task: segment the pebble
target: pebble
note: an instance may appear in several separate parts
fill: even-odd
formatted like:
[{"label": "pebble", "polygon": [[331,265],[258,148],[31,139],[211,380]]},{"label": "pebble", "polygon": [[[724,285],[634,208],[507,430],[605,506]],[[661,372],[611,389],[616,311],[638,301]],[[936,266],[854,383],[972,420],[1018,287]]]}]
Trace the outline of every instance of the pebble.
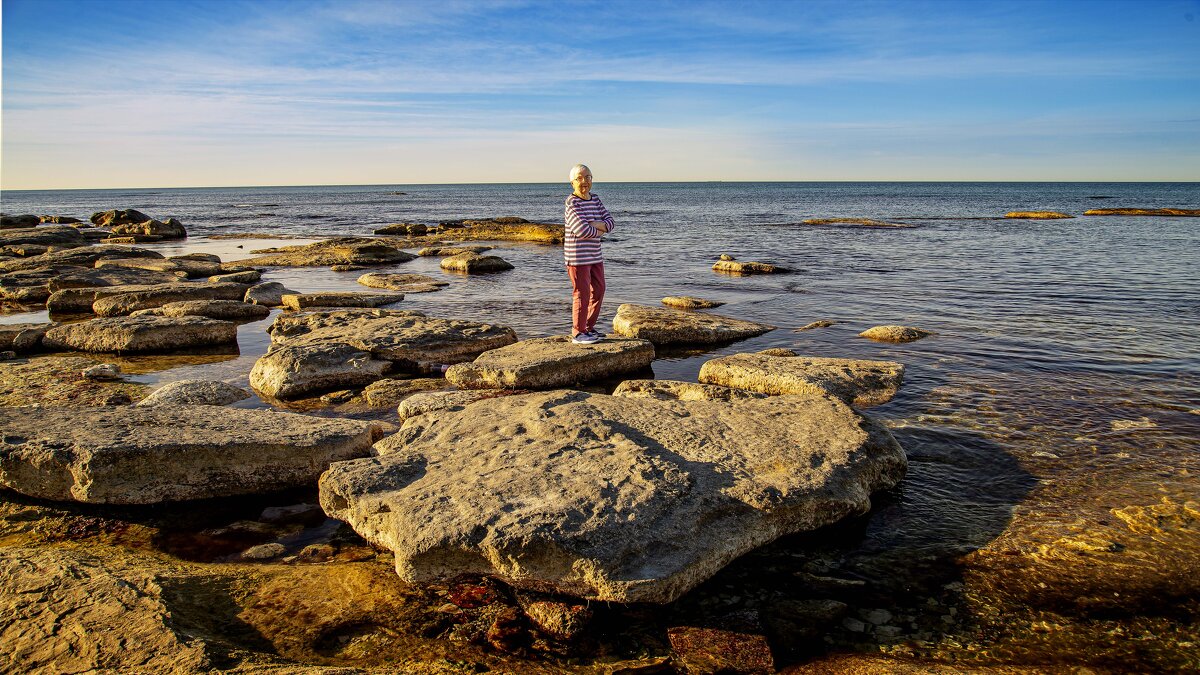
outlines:
[{"label": "pebble", "polygon": [[84,378],[97,381],[109,381],[121,378],[121,369],[115,364],[107,363],[97,365],[84,370],[80,373]]}]

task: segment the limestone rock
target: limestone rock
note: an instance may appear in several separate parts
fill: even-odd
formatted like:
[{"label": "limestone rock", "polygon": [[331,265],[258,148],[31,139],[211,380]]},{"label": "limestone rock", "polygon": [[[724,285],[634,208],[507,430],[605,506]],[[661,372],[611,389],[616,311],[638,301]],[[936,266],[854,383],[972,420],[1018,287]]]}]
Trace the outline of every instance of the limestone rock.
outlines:
[{"label": "limestone rock", "polygon": [[148,389],[146,385],[122,381],[100,382],[81,377],[81,372],[99,364],[95,359],[77,356],[42,356],[14,362],[0,363],[0,406],[7,407],[33,405],[60,405],[67,404],[76,406],[125,405],[143,397]]},{"label": "limestone rock", "polygon": [[405,295],[399,293],[332,292],[331,292],[325,293],[286,294],[282,296],[282,305],[287,309],[296,310],[325,307],[377,307],[402,301]]},{"label": "limestone rock", "polygon": [[[746,552],[786,534],[810,530],[870,509],[870,492],[898,483],[906,467],[904,453],[885,428],[828,396],[793,396],[726,402],[685,402],[615,397],[574,391],[557,391],[485,399],[458,410],[410,417],[396,434],[375,445],[377,457],[334,464],[320,480],[321,505],[329,515],[345,521],[369,541],[394,551],[397,572],[405,581],[422,583],[466,573],[491,574],[520,587],[616,602],[670,602]],[[703,523],[703,536],[696,536],[696,523]]]},{"label": "limestone rock", "polygon": [[791,271],[786,268],[774,264],[758,262],[744,262],[733,260],[720,260],[712,265],[713,270],[717,272],[735,275],[763,274],[784,273]]},{"label": "limestone rock", "polygon": [[648,340],[657,345],[670,344],[707,344],[729,342],[762,334],[774,330],[773,326],[705,313],[689,312],[632,304],[621,304],[613,321],[614,331],[620,335]]},{"label": "limestone rock", "polygon": [[59,251],[53,251],[34,258],[9,260],[0,262],[0,273],[3,273],[49,266],[68,265],[91,268],[99,260],[114,258],[130,258],[135,257],[162,258],[161,254],[148,250],[125,246],[103,245],[99,246],[85,246]]},{"label": "limestone rock", "polygon": [[654,345],[645,340],[631,339],[608,340],[588,345],[575,344],[568,337],[553,337],[529,339],[483,353],[472,362],[454,365],[446,373],[446,379],[456,386],[466,389],[498,388],[547,389],[566,387],[590,381],[605,379],[648,368],[655,357]]},{"label": "limestone rock", "polygon": [[270,315],[270,309],[264,306],[245,303],[238,300],[188,300],[190,301],[170,302],[156,308],[134,311],[131,316],[151,315],[171,317],[194,316],[201,316],[215,319],[233,321],[258,321]]},{"label": "limestone rock", "polygon": [[182,239],[187,237],[186,230],[180,221],[174,218],[169,218],[165,221],[150,219],[137,223],[128,223],[113,226],[111,230],[114,235],[139,235],[156,236],[166,239]]},{"label": "limestone rock", "polygon": [[225,406],[248,398],[252,395],[239,387],[220,381],[191,379],[171,382],[158,389],[137,404],[141,406],[160,405],[194,405]]},{"label": "limestone rock", "polygon": [[261,277],[261,273],[253,269],[213,275],[208,277],[208,281],[214,283],[229,282],[243,284],[254,284],[260,281]]},{"label": "limestone rock", "polygon": [[737,354],[711,360],[702,365],[698,379],[703,383],[714,384],[774,395],[793,394],[828,394],[857,406],[866,406],[882,404],[892,399],[902,382],[904,367],[896,362],[795,356],[782,357],[759,354]]},{"label": "limestone rock", "polygon": [[120,236],[108,236],[100,240],[102,243],[111,244],[124,244],[153,243],[163,240],[163,237],[156,235],[132,234]]},{"label": "limestone rock", "polygon": [[387,378],[374,382],[364,389],[363,396],[369,406],[376,407],[395,407],[402,401],[417,392],[442,390],[446,388],[448,384],[444,378],[425,378],[403,379]]},{"label": "limestone rock", "polygon": [[364,386],[381,378],[392,369],[391,361],[373,357],[370,353],[345,343],[332,342],[328,344],[285,346],[270,351],[255,362],[250,374],[250,385],[256,391],[268,397],[283,399],[300,397],[309,394],[338,388]]},{"label": "limestone rock", "polygon": [[1129,208],[1116,208],[1112,209],[1093,209],[1085,211],[1084,216],[1101,216],[1105,215],[1116,216],[1159,216],[1182,217],[1200,217],[1200,209],[1159,208],[1155,209]]},{"label": "limestone rock", "polygon": [[[463,229],[455,231],[454,236],[461,239],[486,240],[506,240],[531,241],[548,244],[561,244],[564,239],[564,228],[563,224],[536,223],[508,216],[481,220],[465,220],[460,222]],[[454,223],[440,223],[444,227],[451,227]]]},{"label": "limestone rock", "polygon": [[110,363],[103,363],[84,369],[80,375],[86,379],[98,381],[115,381],[122,377],[121,369],[118,365]]},{"label": "limestone rock", "polygon": [[[102,286],[168,283],[179,279],[175,275],[141,270],[123,269],[98,270],[68,265],[56,265],[0,274],[0,299],[8,299],[24,303],[45,304],[53,292],[66,288],[77,288]],[[82,310],[91,313],[90,300]]]},{"label": "limestone rock", "polygon": [[933,334],[931,332],[919,328],[895,325],[882,325],[873,327],[860,333],[858,336],[882,342],[897,343],[906,343],[921,339]]},{"label": "limestone rock", "polygon": [[818,320],[796,329],[796,331],[803,331],[827,327],[834,325],[836,322],[829,320]]},{"label": "limestone rock", "polygon": [[223,271],[219,262],[216,263],[185,258],[156,259],[144,258],[135,258],[129,259],[111,258],[95,262],[95,268],[100,269],[114,267],[125,267],[172,273],[185,278],[202,278],[219,274]]},{"label": "limestone rock", "polygon": [[247,289],[243,284],[222,283],[218,284],[200,283],[179,283],[147,288],[135,289],[116,287],[108,287],[95,290],[96,298],[92,305],[92,311],[102,317],[111,317],[124,316],[141,309],[153,308],[176,302],[200,300],[241,300]]},{"label": "limestone rock", "polygon": [[648,398],[669,401],[728,401],[765,398],[766,394],[716,385],[666,380],[626,380],[616,387],[612,395],[617,397],[636,398]]},{"label": "limestone rock", "polygon": [[0,232],[0,248],[17,246],[84,245],[89,243],[77,229],[69,226],[43,226],[45,227],[9,229]]},{"label": "limestone rock", "polygon": [[171,317],[139,316],[129,317],[99,318],[83,322],[56,326],[48,330],[43,338],[43,344],[49,348],[68,349],[90,352],[160,352],[195,347],[237,343],[237,327],[234,323],[190,316],[177,318]]},{"label": "limestone rock", "polygon": [[285,295],[296,294],[296,292],[287,288],[282,284],[277,282],[265,282],[250,287],[246,292],[243,299],[246,303],[275,307],[282,306],[283,302],[281,298]]},{"label": "limestone rock", "polygon": [[379,288],[408,293],[433,292],[449,285],[449,282],[440,281],[426,275],[418,274],[399,274],[369,273],[361,276],[357,279],[358,283],[368,287]]},{"label": "limestone rock", "polygon": [[118,225],[133,224],[145,222],[152,219],[150,217],[139,211],[132,209],[125,209],[123,210],[111,210],[95,213],[90,217],[90,221],[95,225],[102,227],[110,227]]},{"label": "limestone rock", "polygon": [[689,296],[670,296],[662,298],[662,303],[667,306],[682,309],[704,309],[718,307],[726,303],[725,302],[708,300]]},{"label": "limestone rock", "polygon": [[397,235],[420,236],[427,234],[428,226],[420,223],[394,223],[373,231],[375,235]]},{"label": "limestone rock", "polygon": [[325,419],[279,412],[229,408],[214,416],[211,406],[84,407],[10,407],[0,422],[0,485],[30,496],[52,500],[115,504],[146,504],[267,492],[312,483],[331,462],[366,456],[374,439],[375,427],[365,422]]},{"label": "limestone rock", "polygon": [[272,250],[266,255],[241,261],[245,265],[268,266],[328,266],[340,264],[355,264],[370,265],[400,263],[412,260],[418,257],[376,239],[368,238],[342,237],[300,246],[292,246]]},{"label": "limestone rock", "polygon": [[40,218],[36,215],[29,214],[21,215],[14,215],[0,214],[0,230],[5,229],[23,229],[32,228],[38,226],[41,222]]},{"label": "limestone rock", "polygon": [[461,253],[443,259],[440,264],[442,270],[472,274],[477,273],[489,273],[500,272],[513,269],[512,265],[498,256],[487,256],[471,253]]},{"label": "limestone rock", "polygon": [[1005,219],[1031,219],[1038,220],[1061,219],[1069,219],[1075,217],[1064,213],[1049,211],[1014,211],[1006,213]]},{"label": "limestone rock", "polygon": [[444,391],[416,393],[404,400],[397,409],[398,416],[401,422],[413,416],[429,413],[444,411],[458,411],[468,404],[485,399],[525,392],[521,392],[506,390],[464,390],[460,391]]},{"label": "limestone rock", "polygon": [[494,246],[482,245],[469,245],[467,246],[435,246],[423,248],[418,251],[418,255],[424,257],[448,257],[468,253],[481,254],[486,251],[494,249]]},{"label": "limestone rock", "polygon": [[21,353],[27,353],[36,351],[41,347],[43,336],[48,329],[56,325],[55,323],[21,323],[19,324],[0,324],[0,350]]},{"label": "limestone rock", "polygon": [[[41,223],[62,224],[76,225],[83,223],[79,219],[71,216],[51,215],[41,215],[39,219]],[[92,226],[89,222],[87,226]]]},{"label": "limestone rock", "polygon": [[770,348],[762,350],[756,353],[770,356],[787,357],[791,357],[798,356],[798,353],[793,350],[785,348],[780,348]]}]

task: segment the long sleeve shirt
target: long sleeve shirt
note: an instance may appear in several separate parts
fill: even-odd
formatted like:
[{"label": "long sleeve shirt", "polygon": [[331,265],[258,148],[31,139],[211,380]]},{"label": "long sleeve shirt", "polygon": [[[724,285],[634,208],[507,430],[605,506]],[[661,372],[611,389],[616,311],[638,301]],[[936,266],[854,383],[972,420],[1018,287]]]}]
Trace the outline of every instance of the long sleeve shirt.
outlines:
[{"label": "long sleeve shirt", "polygon": [[590,199],[585,200],[573,194],[565,200],[565,222],[564,255],[567,266],[578,266],[603,263],[600,240],[601,234],[590,222],[601,221],[605,223],[611,232],[614,226],[614,221],[596,193],[590,193]]}]

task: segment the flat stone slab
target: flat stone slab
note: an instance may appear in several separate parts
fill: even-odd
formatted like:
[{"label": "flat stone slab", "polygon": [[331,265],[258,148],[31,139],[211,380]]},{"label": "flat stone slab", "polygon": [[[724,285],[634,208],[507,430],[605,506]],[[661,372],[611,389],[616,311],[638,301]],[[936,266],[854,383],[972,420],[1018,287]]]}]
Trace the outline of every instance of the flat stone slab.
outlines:
[{"label": "flat stone slab", "polygon": [[1075,217],[1071,215],[1059,212],[1047,211],[1012,211],[1003,216],[1007,219],[1027,219],[1038,220],[1061,219],[1070,219]]},{"label": "flat stone slab", "polygon": [[357,278],[357,283],[368,287],[384,289],[408,293],[417,293],[438,291],[450,284],[445,281],[440,281],[426,275],[418,274],[402,274],[368,273]]},{"label": "flat stone slab", "polygon": [[265,255],[241,261],[241,264],[253,266],[312,266],[393,264],[414,260],[416,256],[377,239],[367,238],[343,237],[305,245],[285,247],[271,250]]},{"label": "flat stone slab", "polygon": [[320,501],[327,514],[344,521],[372,543],[393,550],[400,578],[420,584],[469,573],[492,574],[520,587],[617,602],[671,602],[744,553],[784,535],[814,529],[869,509],[871,492],[897,484],[906,470],[905,454],[885,428],[828,396],[791,396],[728,402],[686,402],[616,397],[575,391],[556,391],[484,399],[461,408],[408,418],[399,432],[375,445],[376,457],[333,464],[320,481]]},{"label": "flat stone slab", "polygon": [[18,353],[26,353],[38,350],[41,346],[43,337],[47,330],[58,324],[55,323],[22,323],[18,324],[0,324],[0,351],[12,351]]},{"label": "flat stone slab", "polygon": [[914,327],[893,325],[876,326],[859,333],[859,336],[881,342],[898,343],[905,343],[918,340],[933,334],[929,331]]},{"label": "flat stone slab", "polygon": [[258,270],[250,269],[234,272],[229,272],[213,275],[208,277],[208,281],[213,283],[228,282],[244,284],[255,284],[259,282],[261,278],[261,274]]},{"label": "flat stone slab", "polygon": [[654,345],[649,341],[637,339],[611,339],[591,344],[575,344],[569,338],[558,336],[524,340],[501,348],[485,352],[472,362],[454,365],[446,373],[446,380],[463,389],[544,389],[561,388],[638,371],[649,367],[655,356]]},{"label": "flat stone slab", "polygon": [[331,292],[320,293],[286,294],[282,296],[282,304],[286,309],[297,310],[318,307],[377,307],[401,301],[405,298],[402,293]]},{"label": "flat stone slab", "polygon": [[512,265],[498,256],[482,255],[468,252],[450,256],[442,259],[439,265],[442,270],[472,274],[479,273],[492,273],[505,271],[513,269]]},{"label": "flat stone slab", "polygon": [[364,389],[363,396],[369,406],[376,407],[395,407],[402,401],[416,393],[446,389],[448,384],[446,379],[440,378],[422,378],[402,379],[386,378],[374,382]]},{"label": "flat stone slab", "polygon": [[271,310],[265,306],[246,303],[236,300],[192,300],[168,303],[156,308],[135,311],[130,316],[153,315],[170,317],[201,316],[220,320],[239,321],[254,321],[263,319],[269,316]]},{"label": "flat stone slab", "polygon": [[462,390],[458,391],[441,391],[416,393],[402,401],[397,409],[400,422],[417,415],[435,413],[442,411],[457,411],[469,404],[480,400],[519,393],[529,393],[522,390]]},{"label": "flat stone slab", "polygon": [[776,356],[764,354],[738,354],[710,360],[702,365],[698,378],[701,383],[720,385],[773,395],[800,394],[828,394],[853,405],[863,407],[885,403],[893,398],[902,382],[905,367],[897,362],[796,356]]},{"label": "flat stone slab", "polygon": [[197,347],[237,343],[237,324],[195,316],[177,317],[140,316],[103,318],[57,326],[48,330],[42,340],[44,346],[59,349],[72,349],[88,352],[158,352]]},{"label": "flat stone slab", "polygon": [[180,283],[139,290],[123,290],[119,287],[108,287],[95,290],[96,298],[91,308],[97,315],[107,317],[126,316],[137,310],[159,307],[171,303],[198,300],[242,300],[248,287],[242,284],[230,283]]},{"label": "flat stone slab", "polygon": [[141,406],[160,405],[196,405],[223,406],[250,398],[251,394],[243,389],[222,381],[204,380],[178,380],[162,386],[137,404]]},{"label": "flat stone slab", "polygon": [[146,504],[267,492],[313,483],[332,462],[366,456],[375,439],[376,427],[366,422],[327,419],[279,412],[228,408],[215,415],[211,406],[123,406],[119,407],[22,407],[6,409],[0,424],[0,485],[27,495],[50,500],[113,504]]},{"label": "flat stone slab", "polygon": [[[121,381],[98,381],[82,377],[81,373],[99,365],[101,361],[81,356],[39,356],[19,361],[0,361],[0,407],[51,405],[91,406],[98,405],[126,405],[144,397],[148,389],[146,385]],[[0,409],[0,419],[6,414]]]},{"label": "flat stone slab", "polygon": [[480,245],[469,245],[465,246],[437,246],[425,247],[418,251],[418,255],[424,257],[445,257],[458,255],[468,253],[480,254],[486,251],[494,249],[494,246]]},{"label": "flat stone slab", "polygon": [[704,309],[718,307],[726,303],[719,301],[715,301],[689,296],[669,296],[662,298],[661,302],[670,307],[681,309]]},{"label": "flat stone slab", "polygon": [[38,267],[60,265],[70,265],[90,268],[99,260],[114,258],[130,258],[134,257],[163,258],[161,254],[153,251],[128,246],[108,245],[99,246],[83,246],[66,250],[51,252],[31,258],[22,258],[0,262],[0,273],[37,268]]},{"label": "flat stone slab", "polygon": [[76,228],[65,225],[9,229],[0,231],[0,247],[37,245],[41,246],[62,245],[84,245],[89,243]]},{"label": "flat stone slab", "polygon": [[[12,272],[0,275],[0,299],[9,299],[19,302],[45,304],[53,292],[67,288],[77,288],[125,285],[153,285],[178,281],[179,277],[172,274],[135,269],[113,268],[102,270],[64,265],[56,265]],[[91,311],[89,302],[84,311]]]},{"label": "flat stone slab", "polygon": [[205,261],[185,258],[155,259],[145,258],[117,259],[98,260],[95,268],[100,269],[111,267],[125,267],[177,274],[187,278],[204,278],[214,275],[220,275],[223,271],[220,262]]},{"label": "flat stone slab", "polygon": [[1112,208],[1110,209],[1091,209],[1084,212],[1084,216],[1156,216],[1179,217],[1200,217],[1200,209],[1160,208],[1149,209],[1141,208]]},{"label": "flat stone slab", "polygon": [[648,340],[657,345],[670,344],[705,344],[724,343],[755,336],[774,330],[775,326],[726,317],[708,313],[690,312],[632,304],[621,304],[613,321],[614,331],[620,335]]},{"label": "flat stone slab", "polygon": [[613,392],[613,396],[632,398],[647,398],[670,401],[733,401],[768,397],[765,393],[754,392],[717,385],[667,380],[627,380],[618,385]]}]

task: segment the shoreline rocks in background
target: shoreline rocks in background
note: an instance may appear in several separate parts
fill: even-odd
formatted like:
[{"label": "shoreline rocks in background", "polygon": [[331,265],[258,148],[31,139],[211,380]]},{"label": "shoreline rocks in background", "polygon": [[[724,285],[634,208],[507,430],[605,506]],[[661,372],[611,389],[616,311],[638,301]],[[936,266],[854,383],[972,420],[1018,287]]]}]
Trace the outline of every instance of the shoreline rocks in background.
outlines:
[{"label": "shoreline rocks in background", "polygon": [[[905,473],[905,454],[886,429],[827,396],[791,396],[728,402],[679,402],[615,397],[574,391],[555,391],[487,399],[467,405],[460,411],[410,417],[399,432],[375,445],[377,457],[333,464],[320,480],[321,504],[329,514],[348,523],[367,540],[394,551],[397,572],[404,581],[422,583],[468,573],[491,574],[520,587],[612,602],[671,602],[746,552],[784,535],[813,529],[870,509],[870,492],[896,484]],[[696,536],[696,523],[704,523],[704,536]],[[457,508],[443,507],[450,498]]]},{"label": "shoreline rocks in background", "polygon": [[241,388],[221,381],[190,379],[170,382],[156,390],[135,405],[141,406],[162,405],[194,405],[225,406],[251,397],[250,393]]},{"label": "shoreline rocks in background", "polygon": [[247,269],[239,271],[224,271],[220,274],[209,276],[207,280],[211,283],[221,283],[223,282],[244,284],[248,285],[253,284],[257,284],[261,279],[261,272],[254,269]]},{"label": "shoreline rocks in background", "polygon": [[1200,217],[1200,209],[1158,208],[1154,209],[1132,208],[1115,208],[1111,209],[1093,209],[1085,211],[1083,215],[1088,216],[1153,216],[1176,217]]},{"label": "shoreline rocks in background", "polygon": [[420,236],[426,235],[429,229],[427,225],[419,223],[397,223],[390,224],[382,228],[375,229],[373,233],[377,235],[397,235]]},{"label": "shoreline rocks in background", "polygon": [[135,224],[145,222],[151,220],[151,217],[139,211],[132,209],[117,210],[113,210],[94,212],[90,218],[91,223],[99,227],[110,227],[118,225]]},{"label": "shoreline rocks in background", "polygon": [[0,230],[9,229],[25,229],[37,227],[42,222],[39,216],[31,214],[16,215],[0,214]]},{"label": "shoreline rocks in background", "polygon": [[1031,219],[1038,220],[1061,219],[1071,219],[1075,217],[1071,215],[1059,212],[1049,211],[1015,211],[1006,213],[1005,219]]},{"label": "shoreline rocks in background", "polygon": [[881,342],[896,343],[905,343],[915,341],[934,334],[930,331],[914,327],[895,325],[882,325],[870,328],[858,334],[858,336]]},{"label": "shoreline rocks in background", "polygon": [[611,339],[589,345],[574,344],[569,338],[559,336],[525,340],[483,353],[472,362],[455,364],[446,373],[446,378],[451,384],[466,389],[548,389],[566,387],[648,369],[655,356],[654,345],[646,340],[626,339]]},{"label": "shoreline rocks in background", "polygon": [[806,394],[831,395],[854,406],[864,407],[886,403],[894,397],[902,382],[905,367],[897,362],[796,356],[777,356],[742,353],[710,360],[701,366],[698,379],[702,383],[719,385],[774,395]]},{"label": "shoreline rocks in background", "polygon": [[789,269],[774,264],[758,262],[744,262],[738,261],[731,256],[723,254],[719,260],[711,267],[714,272],[735,275],[790,273]]},{"label": "shoreline rocks in background", "polygon": [[180,221],[174,218],[169,218],[165,221],[159,221],[155,219],[151,219],[138,223],[131,223],[116,225],[111,228],[111,233],[116,236],[126,235],[156,237],[167,240],[182,239],[187,237],[186,230]]},{"label": "shoreline rocks in background", "polygon": [[85,223],[79,219],[71,216],[51,215],[41,215],[39,219],[41,223],[60,224],[71,225],[79,227],[92,227],[91,223]]},{"label": "shoreline rocks in background", "polygon": [[661,302],[670,307],[681,309],[705,309],[718,307],[725,304],[725,302],[709,300],[688,296],[669,296],[662,298]]},{"label": "shoreline rocks in background", "polygon": [[375,265],[401,263],[417,259],[415,255],[375,238],[351,237],[340,237],[310,244],[255,251],[264,255],[240,261],[239,264],[251,266],[289,266],[293,267],[347,265]]},{"label": "shoreline rocks in background", "polygon": [[864,227],[881,228],[898,228],[903,229],[916,227],[914,225],[902,223],[893,223],[866,218],[814,218],[801,221],[806,225],[852,225]]},{"label": "shoreline rocks in background", "polygon": [[449,285],[449,282],[437,280],[424,274],[403,274],[367,273],[357,278],[357,283],[372,288],[379,288],[407,293],[418,293],[438,291]]},{"label": "shoreline rocks in background", "polygon": [[0,231],[0,249],[22,246],[85,246],[91,242],[76,228],[64,225],[60,226],[50,226],[17,228]]},{"label": "shoreline rocks in background", "polygon": [[51,500],[106,504],[147,504],[225,496],[261,493],[313,483],[331,462],[366,456],[378,430],[373,424],[349,420],[333,420],[279,412],[229,408],[214,416],[212,406],[135,406],[86,408],[49,406],[8,408],[0,426],[0,485],[26,495]]},{"label": "shoreline rocks in background", "polygon": [[620,305],[613,321],[613,329],[618,335],[648,340],[656,345],[673,344],[707,344],[724,343],[755,336],[774,330],[774,326],[706,313],[690,312],[627,303]]},{"label": "shoreline rocks in background", "polygon": [[378,307],[402,301],[405,295],[399,293],[338,292],[327,292],[325,293],[308,293],[286,294],[281,296],[282,306],[289,310],[297,311],[310,308],[347,307],[368,308]]},{"label": "shoreline rocks in background", "polygon": [[443,258],[440,263],[440,268],[446,271],[458,272],[470,274],[502,272],[513,269],[513,265],[498,256],[488,255],[480,255],[475,253],[465,252]]},{"label": "shoreline rocks in background", "polygon": [[99,318],[77,323],[56,326],[47,330],[42,343],[48,348],[73,349],[80,351],[108,353],[173,351],[179,349],[237,343],[237,327],[235,323],[194,316],[178,317],[139,316]]}]

